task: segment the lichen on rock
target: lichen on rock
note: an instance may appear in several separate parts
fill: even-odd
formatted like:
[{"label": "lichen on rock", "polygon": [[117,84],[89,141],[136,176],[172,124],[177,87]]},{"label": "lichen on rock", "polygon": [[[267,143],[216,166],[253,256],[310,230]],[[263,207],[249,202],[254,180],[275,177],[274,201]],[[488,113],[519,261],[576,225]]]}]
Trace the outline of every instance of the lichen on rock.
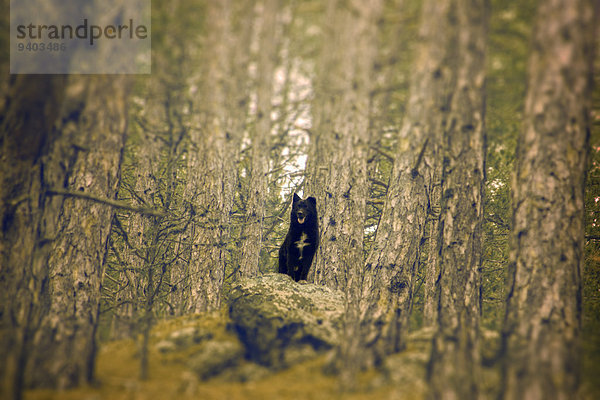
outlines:
[{"label": "lichen on rock", "polygon": [[287,275],[272,273],[253,278],[242,279],[232,289],[228,299],[232,330],[236,333],[246,348],[246,357],[253,361],[274,369],[281,369],[303,360],[311,358],[330,349],[338,343],[344,308],[343,293],[323,286],[312,284],[300,284],[295,282]]}]

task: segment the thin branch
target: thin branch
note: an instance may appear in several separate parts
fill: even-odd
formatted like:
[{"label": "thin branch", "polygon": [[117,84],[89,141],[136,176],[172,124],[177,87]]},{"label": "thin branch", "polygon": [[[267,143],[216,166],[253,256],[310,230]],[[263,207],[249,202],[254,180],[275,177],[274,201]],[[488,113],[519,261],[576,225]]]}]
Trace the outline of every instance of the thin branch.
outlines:
[{"label": "thin branch", "polygon": [[384,187],[386,189],[388,189],[388,185],[385,183],[381,181],[374,178],[370,178],[371,183]]},{"label": "thin branch", "polygon": [[375,151],[387,159],[391,162],[394,162],[394,157],[381,149],[381,148],[374,146],[370,146],[370,150],[371,149]]},{"label": "thin branch", "polygon": [[46,190],[47,195],[60,195],[70,197],[80,198],[111,206],[120,209],[122,209],[146,215],[161,217],[165,216],[165,213],[148,207],[136,207],[121,201],[104,198],[88,193],[77,191],[73,191],[57,188],[55,188]]}]

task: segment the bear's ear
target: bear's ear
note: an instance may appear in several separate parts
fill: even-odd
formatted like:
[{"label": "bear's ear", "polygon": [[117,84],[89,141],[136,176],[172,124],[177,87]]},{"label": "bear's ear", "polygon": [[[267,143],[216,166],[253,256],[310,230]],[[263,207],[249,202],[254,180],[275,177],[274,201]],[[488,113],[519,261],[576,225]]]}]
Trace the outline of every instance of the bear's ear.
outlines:
[{"label": "bear's ear", "polygon": [[313,205],[316,206],[316,198],[311,196],[312,197],[308,197],[307,200],[309,202]]},{"label": "bear's ear", "polygon": [[293,203],[295,203],[301,200],[301,198],[295,193],[294,192],[293,199]]}]

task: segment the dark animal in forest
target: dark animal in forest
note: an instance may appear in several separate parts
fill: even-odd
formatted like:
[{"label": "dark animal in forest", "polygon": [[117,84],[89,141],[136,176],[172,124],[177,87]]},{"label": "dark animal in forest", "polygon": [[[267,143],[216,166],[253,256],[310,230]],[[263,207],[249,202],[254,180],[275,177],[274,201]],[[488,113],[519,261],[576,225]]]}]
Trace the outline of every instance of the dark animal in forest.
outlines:
[{"label": "dark animal in forest", "polygon": [[279,250],[279,272],[290,276],[297,282],[301,280],[306,280],[315,254],[319,244],[318,218],[315,197],[309,197],[303,200],[297,194],[293,194],[293,199],[290,224],[289,229],[284,241]]}]

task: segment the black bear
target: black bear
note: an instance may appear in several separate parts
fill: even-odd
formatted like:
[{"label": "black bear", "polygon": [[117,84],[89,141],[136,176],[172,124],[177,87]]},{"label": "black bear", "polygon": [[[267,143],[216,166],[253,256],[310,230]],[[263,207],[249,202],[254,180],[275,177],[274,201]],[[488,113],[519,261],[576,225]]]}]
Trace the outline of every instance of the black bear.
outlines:
[{"label": "black bear", "polygon": [[291,276],[296,282],[306,279],[319,243],[318,217],[317,216],[316,200],[313,196],[303,200],[295,193],[293,199],[290,225],[289,230],[284,241],[279,250],[279,272]]}]

